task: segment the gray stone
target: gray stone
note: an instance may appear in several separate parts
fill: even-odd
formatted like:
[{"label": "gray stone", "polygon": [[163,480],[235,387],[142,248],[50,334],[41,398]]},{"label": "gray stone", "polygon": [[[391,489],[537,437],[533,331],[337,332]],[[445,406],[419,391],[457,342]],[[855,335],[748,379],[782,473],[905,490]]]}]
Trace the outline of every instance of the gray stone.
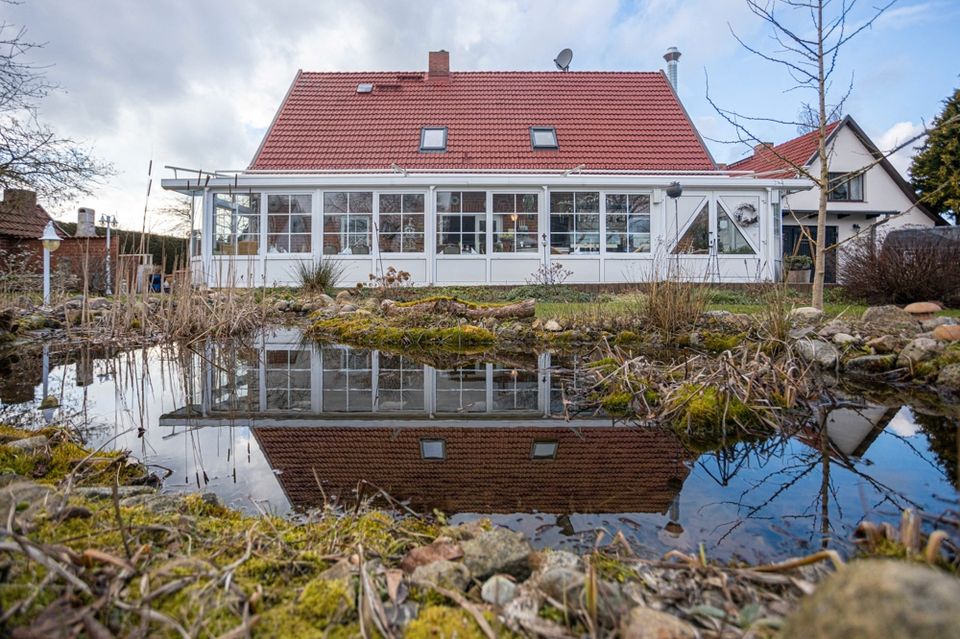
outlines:
[{"label": "gray stone", "polygon": [[841,333],[833,334],[832,340],[834,344],[841,347],[854,345],[860,341],[859,339],[847,333]]},{"label": "gray stone", "polygon": [[862,316],[862,321],[869,324],[884,333],[903,333],[914,334],[920,331],[919,322],[909,313],[894,305],[868,307]]},{"label": "gray stone", "polygon": [[559,332],[563,330],[563,327],[556,320],[552,319],[547,321],[542,325],[543,330],[551,332]]},{"label": "gray stone", "polygon": [[791,310],[789,314],[789,318],[793,323],[809,325],[817,323],[822,319],[824,314],[823,311],[814,307],[799,307]]},{"label": "gray stone", "polygon": [[796,343],[797,352],[804,361],[814,364],[821,368],[827,369],[836,367],[839,360],[839,354],[835,347],[828,343],[816,340],[804,339]]},{"label": "gray stone", "polygon": [[[47,511],[55,511],[61,500],[55,492],[52,487],[40,485],[30,481],[16,481],[0,488],[0,511],[5,518],[12,508],[20,521],[30,521],[46,506],[52,506]],[[56,499],[56,503],[51,502]]]},{"label": "gray stone", "polygon": [[849,325],[841,320],[837,319],[833,319],[819,330],[817,334],[821,337],[828,339],[832,338],[838,334],[848,334],[853,332]]},{"label": "gray stone", "polygon": [[939,316],[931,319],[922,321],[921,324],[921,329],[926,332],[930,332],[940,326],[952,326],[958,324],[956,318],[945,316]]},{"label": "gray stone", "polygon": [[866,346],[871,348],[878,354],[892,353],[899,350],[901,342],[897,337],[887,334],[872,339],[867,342]]},{"label": "gray stone", "polygon": [[801,339],[810,335],[814,333],[813,327],[807,326],[798,326],[790,329],[787,334],[788,338],[795,341]]},{"label": "gray stone", "polygon": [[341,290],[336,294],[335,301],[338,303],[345,303],[350,301],[353,299],[353,295],[350,290]]},{"label": "gray stone", "polygon": [[281,313],[287,311],[289,307],[289,302],[282,300],[275,303],[273,308],[275,312],[279,312]]},{"label": "gray stone", "polygon": [[572,601],[577,599],[586,578],[583,572],[573,567],[558,565],[543,570],[538,576],[540,590],[557,601]]},{"label": "gray stone", "polygon": [[937,386],[941,389],[955,393],[960,393],[960,364],[950,364],[941,369],[938,375],[936,382]]},{"label": "gray stone", "polygon": [[331,306],[335,304],[334,298],[324,293],[317,296],[316,301],[319,307],[326,307]]},{"label": "gray stone", "polygon": [[697,639],[700,635],[693,626],[665,612],[646,607],[639,606],[630,610],[628,614],[623,616],[620,625],[620,639]]},{"label": "gray stone", "polygon": [[137,494],[121,499],[119,503],[123,507],[142,507],[149,512],[153,514],[160,514],[173,513],[179,511],[181,503],[181,499],[178,495],[160,494]]},{"label": "gray stone", "polygon": [[529,559],[533,549],[522,533],[510,531],[501,527],[481,533],[473,538],[462,542],[461,546],[464,556],[463,562],[476,579],[485,579],[497,573],[508,574],[518,579],[525,579],[531,572]]},{"label": "gray stone", "polygon": [[34,454],[46,449],[49,443],[47,437],[38,434],[37,436],[29,437],[13,441],[6,443],[7,447],[26,454]]},{"label": "gray stone", "polygon": [[350,314],[356,311],[358,309],[354,305],[350,304],[344,304],[339,307],[339,314]]},{"label": "gray stone", "polygon": [[852,639],[862,637],[908,637],[912,639],[941,639],[960,636],[960,580],[939,570],[906,561],[882,560],[861,560],[853,562],[821,583],[813,594],[801,600],[799,608],[788,618],[781,634],[782,639],[806,639],[812,637],[827,639]]},{"label": "gray stone", "polygon": [[441,559],[418,567],[413,571],[412,578],[416,581],[421,581],[444,587],[464,590],[468,584],[471,576],[467,567],[460,563]]},{"label": "gray stone", "polygon": [[877,374],[886,372],[896,367],[896,356],[892,354],[885,354],[883,355],[872,355],[853,358],[846,362],[845,369],[852,374]]},{"label": "gray stone", "polygon": [[943,345],[936,340],[923,337],[919,337],[908,343],[900,353],[897,360],[898,367],[910,367],[919,363],[931,360],[937,357],[943,351]]},{"label": "gray stone", "polygon": [[[113,495],[113,488],[109,486],[92,486],[88,487],[78,487],[73,489],[74,493],[82,497],[89,499],[112,499]],[[155,488],[148,486],[117,486],[118,496],[121,499],[141,495],[155,495],[157,491]]]},{"label": "gray stone", "polygon": [[481,596],[484,601],[495,606],[502,607],[511,601],[516,595],[517,586],[513,581],[502,575],[494,575],[483,584],[481,591]]},{"label": "gray stone", "polygon": [[398,630],[402,630],[419,615],[419,603],[408,601],[401,604],[395,604],[388,602],[383,604],[386,619],[391,628]]},{"label": "gray stone", "polygon": [[559,567],[563,567],[578,570],[582,570],[582,562],[579,556],[569,551],[557,550],[549,550],[537,554],[538,572],[542,573],[552,568]]}]

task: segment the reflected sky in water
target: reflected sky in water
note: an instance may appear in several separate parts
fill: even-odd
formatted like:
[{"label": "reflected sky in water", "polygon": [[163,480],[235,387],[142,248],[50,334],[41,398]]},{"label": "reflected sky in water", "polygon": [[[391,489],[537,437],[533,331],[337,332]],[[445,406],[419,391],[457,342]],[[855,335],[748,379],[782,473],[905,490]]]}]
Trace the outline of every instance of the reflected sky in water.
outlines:
[{"label": "reflected sky in water", "polygon": [[[282,330],[260,336],[253,346],[203,344],[194,348],[160,346],[114,354],[81,349],[49,352],[45,391],[62,399],[56,417],[88,425],[91,444],[130,451],[159,472],[169,472],[165,491],[214,491],[229,504],[250,511],[290,512],[320,506],[325,499],[345,505],[383,492],[419,512],[442,511],[457,522],[483,515],[529,534],[540,546],[590,548],[602,529],[607,542],[621,531],[637,553],[655,557],[672,548],[691,553],[701,541],[710,557],[767,560],[818,549],[825,544],[848,551],[850,534],[862,518],[896,520],[902,507],[938,512],[957,507],[956,476],[957,422],[905,405],[860,404],[830,412],[825,433],[811,425],[790,438],[738,444],[728,449],[700,454],[686,449],[669,430],[625,424],[591,412],[564,419],[565,398],[573,395],[578,359],[547,354],[516,355],[496,361],[441,360],[303,342],[296,331]],[[37,407],[44,394],[44,364],[41,350],[22,350],[0,357],[0,420],[43,423]]]}]

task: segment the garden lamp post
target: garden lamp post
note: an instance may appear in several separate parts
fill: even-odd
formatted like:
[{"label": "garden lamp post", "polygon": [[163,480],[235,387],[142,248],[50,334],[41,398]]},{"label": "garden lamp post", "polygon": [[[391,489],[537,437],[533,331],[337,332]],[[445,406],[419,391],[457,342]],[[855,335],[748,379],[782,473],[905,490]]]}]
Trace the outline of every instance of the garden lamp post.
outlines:
[{"label": "garden lamp post", "polygon": [[43,302],[44,306],[50,306],[50,257],[51,253],[57,250],[61,243],[61,239],[56,230],[52,221],[46,224],[43,235],[39,238],[42,243],[43,249],[44,280],[43,283]]},{"label": "garden lamp post", "polygon": [[683,191],[682,186],[678,181],[672,181],[666,190],[667,196],[674,202],[675,234],[674,250],[676,257],[676,267],[678,271],[675,275],[679,278],[679,238],[678,205],[678,200]]},{"label": "garden lamp post", "polygon": [[105,291],[106,295],[112,295],[111,255],[111,228],[117,226],[117,220],[115,216],[105,215],[101,215],[100,223],[106,227],[106,247],[105,266],[106,278]]}]

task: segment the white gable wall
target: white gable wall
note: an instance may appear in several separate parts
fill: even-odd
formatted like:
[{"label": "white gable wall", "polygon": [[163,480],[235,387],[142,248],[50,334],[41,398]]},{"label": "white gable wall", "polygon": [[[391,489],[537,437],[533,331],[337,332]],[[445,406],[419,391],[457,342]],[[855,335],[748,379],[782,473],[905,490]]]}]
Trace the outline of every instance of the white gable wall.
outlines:
[{"label": "white gable wall", "polygon": [[[854,235],[853,224],[860,225],[862,234],[870,225],[882,222],[883,232],[904,227],[931,227],[935,224],[927,215],[915,208],[906,213],[887,219],[883,216],[868,219],[865,214],[896,211],[900,212],[907,211],[913,204],[884,168],[878,164],[871,167],[864,175],[863,202],[828,202],[828,225],[838,226],[838,238],[841,243]],[[842,126],[832,141],[829,151],[830,155],[829,166],[830,172],[848,172],[860,169],[874,161],[873,156],[848,126]],[[812,189],[785,196],[782,209],[785,214],[783,220],[784,225],[798,225],[788,211],[817,211],[819,190]],[[809,167],[814,176],[819,173],[819,160],[814,160]],[[808,218],[800,217],[804,225],[816,225],[816,216]],[[838,218],[829,212],[855,213],[843,218]]]}]

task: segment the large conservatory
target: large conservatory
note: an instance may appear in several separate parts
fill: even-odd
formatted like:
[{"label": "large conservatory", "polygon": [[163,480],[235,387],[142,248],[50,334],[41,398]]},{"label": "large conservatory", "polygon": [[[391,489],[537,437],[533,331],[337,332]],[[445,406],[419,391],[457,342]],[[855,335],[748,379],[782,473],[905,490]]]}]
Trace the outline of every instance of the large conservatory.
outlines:
[{"label": "large conservatory", "polygon": [[570,283],[637,282],[671,270],[687,278],[726,282],[770,281],[777,276],[781,242],[779,193],[810,187],[809,182],[719,171],[664,73],[504,72],[450,73],[446,52],[432,52],[429,73],[298,73],[249,168],[234,173],[179,170],[162,187],[203,198],[195,225],[192,270],[196,282],[214,286],[272,286],[296,284],[298,263],[336,260],[345,270],[343,285],[366,281],[391,266],[409,272],[414,284],[521,284],[557,262],[570,272]]}]

